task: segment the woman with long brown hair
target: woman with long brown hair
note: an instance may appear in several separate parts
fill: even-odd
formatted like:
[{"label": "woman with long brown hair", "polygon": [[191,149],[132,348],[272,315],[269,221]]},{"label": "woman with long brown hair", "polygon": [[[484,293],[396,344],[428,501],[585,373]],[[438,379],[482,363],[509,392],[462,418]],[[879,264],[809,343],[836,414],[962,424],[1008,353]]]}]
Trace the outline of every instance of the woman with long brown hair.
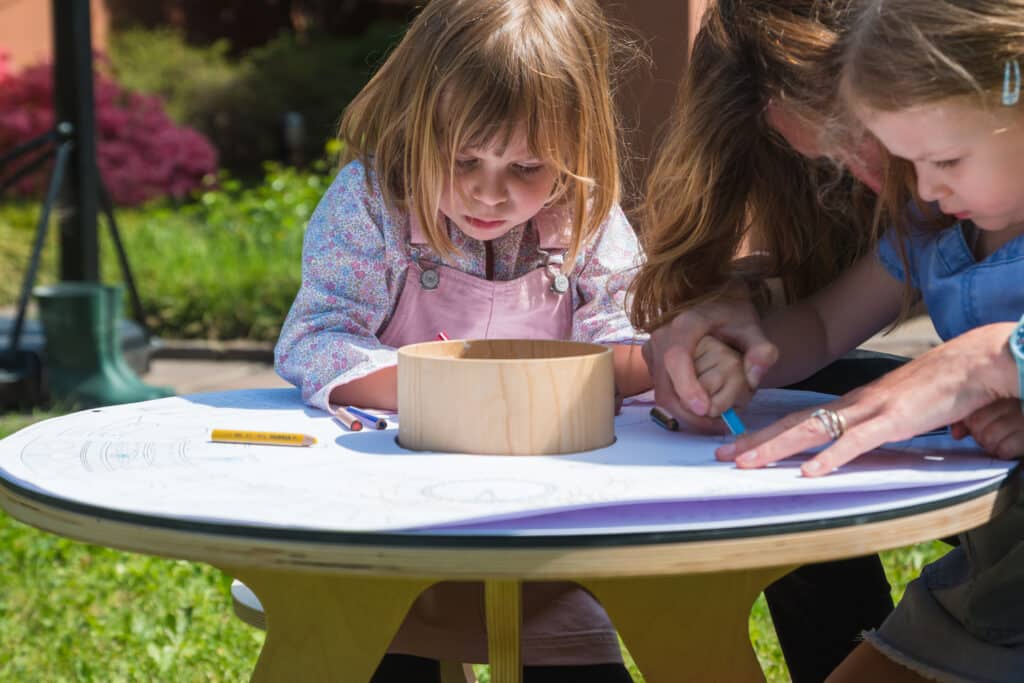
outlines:
[{"label": "woman with long brown hair", "polygon": [[845,18],[846,0],[722,0],[709,5],[680,88],[676,111],[648,182],[642,220],[646,260],[632,284],[634,325],[653,334],[645,353],[654,376],[657,402],[692,427],[719,431],[721,423],[707,417],[708,397],[694,377],[691,361],[698,340],[710,332],[743,350],[751,387],[774,360],[774,351],[756,329],[756,311],[745,302],[767,307],[774,289],[776,303],[797,301],[823,288],[874,246],[879,236],[874,219],[875,193],[881,186],[882,169],[876,146],[850,138],[836,112],[839,61],[835,51]]},{"label": "woman with long brown hair", "polygon": [[[844,270],[873,249],[878,237],[873,213],[882,172],[875,147],[851,138],[836,110],[840,64],[836,54],[845,19],[845,0],[720,0],[709,5],[681,84],[674,116],[648,182],[642,222],[646,260],[632,284],[634,326],[653,333],[644,353],[654,376],[657,403],[694,429],[721,430],[721,420],[711,419],[709,398],[695,379],[692,360],[698,341],[709,333],[745,351],[745,369],[752,388],[774,360],[774,348],[760,333],[756,308],[804,298],[828,285]],[[795,682],[820,681],[855,647],[863,630],[877,627],[892,609],[888,584],[877,556],[805,566],[767,588],[766,596],[792,678]],[[849,378],[816,389],[843,393]],[[887,370],[894,364],[884,359],[875,362]]]}]

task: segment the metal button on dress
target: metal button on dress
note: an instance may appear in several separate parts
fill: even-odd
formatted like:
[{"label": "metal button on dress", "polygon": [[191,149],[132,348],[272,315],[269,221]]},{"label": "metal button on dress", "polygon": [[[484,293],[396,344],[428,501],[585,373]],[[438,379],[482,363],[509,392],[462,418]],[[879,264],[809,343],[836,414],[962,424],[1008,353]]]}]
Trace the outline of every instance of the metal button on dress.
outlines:
[{"label": "metal button on dress", "polygon": [[555,276],[551,288],[555,292],[559,294],[563,294],[568,291],[570,284],[569,278],[564,274],[560,273]]},{"label": "metal button on dress", "polygon": [[438,271],[434,269],[427,269],[422,271],[420,278],[421,285],[424,289],[431,290],[436,289],[438,286],[440,278]]}]

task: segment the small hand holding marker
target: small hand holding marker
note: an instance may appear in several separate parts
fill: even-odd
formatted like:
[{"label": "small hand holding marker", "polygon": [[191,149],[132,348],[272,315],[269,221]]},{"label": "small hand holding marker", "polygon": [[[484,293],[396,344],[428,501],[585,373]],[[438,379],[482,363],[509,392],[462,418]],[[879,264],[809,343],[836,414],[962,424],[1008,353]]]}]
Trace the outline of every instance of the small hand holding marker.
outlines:
[{"label": "small hand holding marker", "polygon": [[[650,414],[652,421],[665,429],[672,431],[679,431],[679,423],[677,419],[673,417],[660,407],[656,406],[651,409]],[[743,423],[734,410],[730,408],[722,414],[722,418],[728,428],[733,435],[738,436],[744,433],[746,429]]]},{"label": "small hand holding marker", "polygon": [[[752,394],[745,375],[742,356],[723,342],[711,336],[704,336],[695,348],[694,367],[699,382],[712,401],[706,415],[713,417],[719,414],[732,435],[739,435],[745,433],[745,427],[732,406],[747,403]],[[651,410],[651,419],[664,428],[674,431],[679,429],[679,421],[658,406]]]}]

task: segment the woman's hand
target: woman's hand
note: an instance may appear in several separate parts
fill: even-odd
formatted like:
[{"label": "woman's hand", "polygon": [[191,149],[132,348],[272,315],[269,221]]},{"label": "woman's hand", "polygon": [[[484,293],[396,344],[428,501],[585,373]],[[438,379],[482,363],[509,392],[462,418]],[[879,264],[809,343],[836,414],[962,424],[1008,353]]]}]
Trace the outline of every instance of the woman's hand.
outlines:
[{"label": "woman's hand", "polygon": [[774,345],[764,336],[754,306],[745,298],[724,298],[696,306],[679,314],[669,323],[653,332],[643,348],[644,357],[653,377],[656,403],[690,428],[707,432],[721,432],[721,422],[708,416],[712,401],[698,380],[694,362],[697,346],[701,339],[709,335],[718,338],[743,354],[744,375],[751,391],[755,389],[767,370],[775,363],[778,354]]},{"label": "woman's hand", "polygon": [[[907,439],[924,432],[965,419],[997,400],[1019,396],[1015,365],[1007,349],[1007,341],[1014,323],[997,323],[974,329],[930,351],[872,383],[822,407],[838,413],[845,425],[844,433],[829,446],[801,467],[804,476],[820,476],[887,442]],[[831,442],[825,421],[813,416],[814,410],[805,410],[788,416],[770,427],[742,437],[716,451],[719,460],[735,460],[739,468],[756,468]]]},{"label": "woman's hand", "polygon": [[951,433],[954,438],[961,439],[969,435],[989,453],[1003,459],[1012,459],[1024,456],[1024,417],[1022,413],[1020,400],[1013,398],[998,400],[976,411],[966,418],[951,425]]}]

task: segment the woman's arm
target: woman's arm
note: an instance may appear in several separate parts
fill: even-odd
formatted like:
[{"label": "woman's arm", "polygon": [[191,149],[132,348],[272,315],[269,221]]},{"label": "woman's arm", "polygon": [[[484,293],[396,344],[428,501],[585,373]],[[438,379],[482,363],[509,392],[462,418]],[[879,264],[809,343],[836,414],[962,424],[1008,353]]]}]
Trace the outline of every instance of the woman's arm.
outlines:
[{"label": "woman's arm", "polygon": [[743,371],[751,390],[761,386],[782,386],[805,378],[845,353],[892,321],[898,315],[903,285],[887,271],[874,254],[868,254],[825,290],[805,301],[776,311],[760,323],[741,283],[735,284],[726,297],[694,307],[680,314],[669,324],[653,332],[644,352],[654,379],[656,402],[690,427],[703,431],[718,431],[719,424],[708,416],[710,399],[697,380],[694,363],[697,345],[702,337],[711,335],[729,344],[744,355]]},{"label": "woman's arm", "polygon": [[849,351],[894,321],[900,312],[903,284],[889,273],[873,252],[863,257],[832,284],[807,300],[779,310],[766,317],[763,324],[766,337],[778,348],[778,360],[765,375],[762,386],[784,386],[804,379]]}]

